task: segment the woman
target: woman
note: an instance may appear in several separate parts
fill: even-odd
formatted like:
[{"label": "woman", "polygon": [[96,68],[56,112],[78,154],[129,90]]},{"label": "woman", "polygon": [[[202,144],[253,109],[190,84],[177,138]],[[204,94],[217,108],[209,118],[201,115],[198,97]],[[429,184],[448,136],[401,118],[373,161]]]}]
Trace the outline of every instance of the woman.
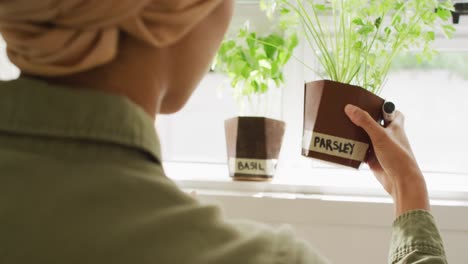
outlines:
[{"label": "woman", "polygon": [[[0,30],[6,42],[10,60],[22,70],[20,79],[0,83],[0,263],[262,263],[327,263],[326,259],[292,234],[286,227],[276,230],[254,223],[226,222],[216,207],[202,205],[181,191],[165,176],[162,168],[158,141],[153,125],[156,114],[176,112],[183,106],[208,68],[229,23],[233,4],[233,0],[72,0],[16,1],[0,0]],[[353,122],[367,131],[372,140],[375,154],[368,162],[377,178],[394,200],[397,219],[394,224],[390,259],[390,263],[446,263],[442,241],[430,211],[425,181],[413,155],[403,129],[403,117],[399,112],[395,121],[385,128],[373,121],[365,111],[350,105],[344,109]]]}]

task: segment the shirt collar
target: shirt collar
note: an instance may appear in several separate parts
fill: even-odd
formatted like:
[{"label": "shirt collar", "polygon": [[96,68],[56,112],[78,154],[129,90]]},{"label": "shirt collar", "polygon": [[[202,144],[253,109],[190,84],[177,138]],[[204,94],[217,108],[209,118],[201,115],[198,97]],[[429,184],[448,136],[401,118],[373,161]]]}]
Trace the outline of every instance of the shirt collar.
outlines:
[{"label": "shirt collar", "polygon": [[8,132],[10,133],[64,138],[95,141],[118,144],[142,150],[150,155],[155,161],[160,162],[160,147],[153,119],[138,106],[125,97],[87,89],[80,89],[61,86],[30,78],[22,77],[14,81],[0,82],[0,131]]}]

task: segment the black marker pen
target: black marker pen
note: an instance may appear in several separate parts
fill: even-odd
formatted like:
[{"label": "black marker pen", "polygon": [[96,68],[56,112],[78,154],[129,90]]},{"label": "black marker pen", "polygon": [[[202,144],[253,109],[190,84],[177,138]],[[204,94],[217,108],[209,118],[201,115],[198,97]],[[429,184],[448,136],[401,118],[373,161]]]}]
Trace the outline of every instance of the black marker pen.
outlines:
[{"label": "black marker pen", "polygon": [[383,115],[384,120],[387,124],[393,121],[395,117],[396,108],[395,104],[389,101],[386,101],[383,105],[382,109]]}]

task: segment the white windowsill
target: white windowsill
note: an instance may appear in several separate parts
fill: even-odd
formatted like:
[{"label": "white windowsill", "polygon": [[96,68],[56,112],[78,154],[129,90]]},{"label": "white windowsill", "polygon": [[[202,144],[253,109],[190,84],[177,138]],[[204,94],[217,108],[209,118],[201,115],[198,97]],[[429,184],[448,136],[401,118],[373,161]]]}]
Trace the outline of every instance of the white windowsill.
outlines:
[{"label": "white windowsill", "polygon": [[[394,218],[392,200],[375,181],[372,175],[346,169],[325,169],[305,170],[311,175],[308,181],[300,182],[300,177],[288,181],[281,176],[270,182],[245,182],[233,181],[229,178],[226,165],[220,164],[204,164],[165,162],[164,167],[167,175],[174,180],[179,187],[187,192],[195,191],[198,199],[206,203],[219,205],[225,209],[228,217],[235,218],[241,217],[271,223],[287,223],[295,225],[308,225],[313,224],[353,226],[382,227],[388,228]],[[436,218],[441,230],[457,230],[468,231],[468,224],[465,220],[468,216],[468,175],[441,175],[433,174],[426,177],[430,188],[432,212]],[[334,183],[328,179],[333,174],[334,180],[346,177],[356,177],[356,180]],[[454,181],[449,185],[443,179],[447,177]],[[450,186],[454,187],[451,192]]]},{"label": "white windowsill", "polygon": [[[265,197],[287,199],[315,199],[337,201],[376,203],[391,203],[392,201],[376,180],[370,171],[364,170],[359,171],[350,169],[331,168],[298,169],[286,168],[280,169],[274,179],[270,182],[250,182],[234,181],[228,176],[227,165],[220,164],[164,162],[164,167],[167,174],[173,180],[182,188],[188,190],[196,190],[199,194],[253,197]],[[468,207],[468,175],[454,174],[426,173],[425,175],[431,198],[431,204],[443,206],[457,206]]]}]

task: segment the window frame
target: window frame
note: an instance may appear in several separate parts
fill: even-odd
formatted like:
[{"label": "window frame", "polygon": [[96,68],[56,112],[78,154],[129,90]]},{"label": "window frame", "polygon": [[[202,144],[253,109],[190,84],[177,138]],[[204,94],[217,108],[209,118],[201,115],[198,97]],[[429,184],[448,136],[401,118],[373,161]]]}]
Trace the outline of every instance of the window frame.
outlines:
[{"label": "window frame", "polygon": [[[381,203],[391,202],[383,189],[368,169],[363,169],[358,173],[368,176],[368,182],[361,188],[350,186],[333,186],[320,184],[320,180],[312,181],[305,185],[297,180],[289,182],[276,178],[272,182],[262,183],[240,182],[232,181],[228,176],[228,171],[226,163],[209,163],[165,161],[165,165],[168,170],[168,175],[175,180],[178,185],[185,189],[194,189],[217,193],[241,193],[255,197],[261,197],[262,195],[292,199],[299,197],[314,197],[318,195],[327,195],[339,197],[345,200],[374,201]],[[436,204],[452,206],[468,206],[468,174],[463,174],[425,171],[425,175],[427,180],[431,198]],[[279,160],[281,164],[285,156],[298,156],[288,168],[283,169],[283,174],[289,169],[291,174],[297,173],[298,170],[303,170],[302,174],[320,175],[323,179],[336,175],[352,174],[357,172],[337,167],[326,167],[314,165],[314,163],[300,157],[300,151],[297,146],[300,146],[302,138],[302,128],[296,127],[288,127]],[[282,119],[291,122],[302,122],[302,110],[288,111],[288,105],[296,103],[303,98],[303,90],[296,87],[303,87],[304,83],[311,80],[306,77],[306,70],[301,63],[292,60],[285,68],[285,76],[297,75],[295,78],[287,78],[285,85],[289,91],[284,93],[281,101]],[[258,1],[241,1],[236,4],[236,10],[231,28],[237,29],[247,18],[260,29],[267,28],[268,21],[262,11],[257,8]],[[442,35],[438,35],[434,45],[436,49],[442,52],[447,51],[468,51],[468,23],[456,25],[457,32],[452,40],[445,39]],[[307,49],[301,41],[295,52],[295,56],[302,57],[307,56],[311,51]],[[438,187],[442,182],[446,181],[448,176],[458,188],[456,190],[446,186]],[[190,168],[186,170],[176,168],[176,166]],[[295,166],[300,168],[294,171]]]}]

